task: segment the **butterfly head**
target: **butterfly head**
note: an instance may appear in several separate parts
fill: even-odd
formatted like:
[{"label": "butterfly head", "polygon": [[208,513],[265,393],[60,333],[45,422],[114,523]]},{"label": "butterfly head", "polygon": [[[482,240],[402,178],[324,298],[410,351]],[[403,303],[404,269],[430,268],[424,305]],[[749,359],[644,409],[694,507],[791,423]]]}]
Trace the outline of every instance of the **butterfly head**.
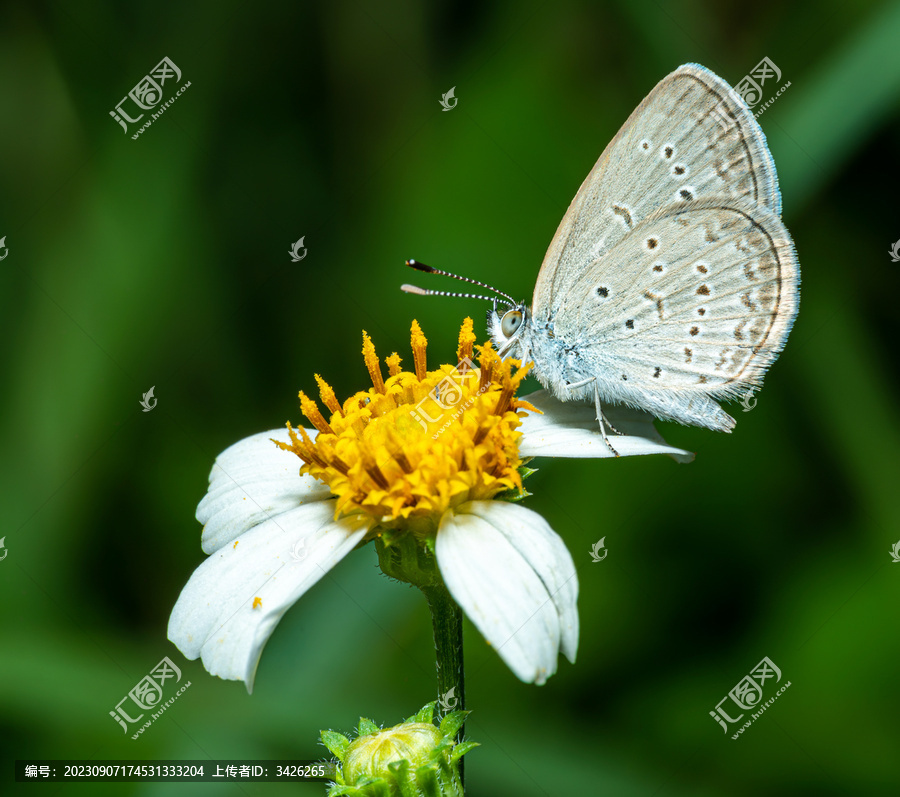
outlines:
[{"label": "butterfly head", "polygon": [[493,309],[487,312],[487,325],[491,338],[501,357],[505,357],[515,350],[528,325],[529,317],[529,309],[524,303],[512,304],[508,302],[498,310],[498,300],[495,299]]}]

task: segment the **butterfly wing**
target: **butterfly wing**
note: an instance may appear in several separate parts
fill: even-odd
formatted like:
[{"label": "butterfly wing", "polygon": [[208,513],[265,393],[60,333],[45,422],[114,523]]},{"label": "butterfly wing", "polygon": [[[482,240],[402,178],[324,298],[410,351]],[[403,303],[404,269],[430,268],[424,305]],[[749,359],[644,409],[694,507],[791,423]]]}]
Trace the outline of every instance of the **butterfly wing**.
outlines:
[{"label": "butterfly wing", "polygon": [[663,79],[637,107],[602,154],[576,194],[547,251],[537,281],[532,308],[537,322],[552,317],[564,302],[583,268],[609,250],[653,212],[675,201],[687,201],[711,197],[730,198],[769,208],[776,215],[780,215],[781,203],[774,164],[761,128],[728,83],[700,65],[686,64]]},{"label": "butterfly wing", "polygon": [[581,270],[570,283],[568,307],[554,321],[555,337],[573,343],[607,401],[633,404],[662,417],[716,429],[730,429],[734,421],[711,399],[734,397],[757,385],[783,347],[797,313],[799,298],[799,268],[792,241],[780,218],[767,208],[723,197],[669,205],[646,218],[604,255]]}]

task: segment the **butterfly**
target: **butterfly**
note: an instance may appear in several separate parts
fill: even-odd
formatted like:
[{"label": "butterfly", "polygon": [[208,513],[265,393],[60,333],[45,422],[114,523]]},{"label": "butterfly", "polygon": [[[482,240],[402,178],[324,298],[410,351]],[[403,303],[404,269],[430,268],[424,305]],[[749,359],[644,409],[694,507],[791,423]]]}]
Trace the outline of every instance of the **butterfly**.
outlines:
[{"label": "butterfly", "polygon": [[765,373],[783,348],[798,312],[800,269],[792,239],[781,220],[781,200],[775,166],[764,135],[753,115],[729,84],[702,65],[685,64],[661,80],[629,117],[581,185],[556,231],[541,266],[530,307],[483,283],[408,261],[416,269],[458,278],[490,289],[502,298],[424,290],[407,285],[402,289],[418,294],[470,296],[494,301],[488,316],[488,331],[501,356],[534,362],[534,375],[558,400],[593,400],[603,439],[612,451],[602,406],[621,403],[679,423],[728,432],[736,423],[718,403],[744,395],[761,385]]}]

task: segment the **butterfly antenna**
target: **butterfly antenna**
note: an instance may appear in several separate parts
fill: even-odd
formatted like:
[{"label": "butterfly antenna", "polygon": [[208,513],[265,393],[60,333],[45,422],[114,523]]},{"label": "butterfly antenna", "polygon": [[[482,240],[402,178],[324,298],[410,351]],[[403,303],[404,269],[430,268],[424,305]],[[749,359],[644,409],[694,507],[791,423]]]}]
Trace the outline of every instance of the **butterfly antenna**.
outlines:
[{"label": "butterfly antenna", "polygon": [[441,296],[463,298],[473,298],[493,302],[497,302],[497,297],[466,293],[441,291],[420,288],[416,286],[408,284],[403,284],[400,289],[407,293],[425,296]]},{"label": "butterfly antenna", "polygon": [[[510,296],[488,284],[472,279],[434,268],[415,260],[407,260],[406,265],[422,272],[446,276],[486,288],[505,298],[508,304],[512,307],[517,306],[517,302]],[[436,295],[484,299],[490,301],[494,301],[493,297],[472,294],[438,291],[421,289],[411,285],[406,284],[400,287],[404,292],[422,295]]]}]

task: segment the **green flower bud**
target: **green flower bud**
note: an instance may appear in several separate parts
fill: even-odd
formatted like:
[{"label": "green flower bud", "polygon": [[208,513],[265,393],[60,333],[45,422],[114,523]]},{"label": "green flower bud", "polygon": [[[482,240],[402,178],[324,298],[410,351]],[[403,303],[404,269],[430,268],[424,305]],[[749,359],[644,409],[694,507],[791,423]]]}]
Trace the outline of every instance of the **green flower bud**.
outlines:
[{"label": "green flower bud", "polygon": [[461,797],[463,793],[458,760],[478,744],[471,742],[457,744],[455,737],[469,712],[453,712],[444,717],[439,727],[432,724],[435,703],[430,703],[403,723],[387,729],[380,729],[370,720],[361,717],[356,740],[351,741],[344,735],[331,731],[321,731],[320,739],[339,761],[335,768],[334,783],[329,791],[329,797],[344,795],[351,797]]},{"label": "green flower bud", "polygon": [[371,735],[361,736],[350,744],[343,761],[343,771],[345,779],[348,783],[355,783],[367,776],[372,778],[387,777],[389,773],[388,765],[403,760],[408,761],[411,768],[415,769],[430,763],[432,752],[443,739],[441,732],[433,725],[426,723],[403,723]]}]

